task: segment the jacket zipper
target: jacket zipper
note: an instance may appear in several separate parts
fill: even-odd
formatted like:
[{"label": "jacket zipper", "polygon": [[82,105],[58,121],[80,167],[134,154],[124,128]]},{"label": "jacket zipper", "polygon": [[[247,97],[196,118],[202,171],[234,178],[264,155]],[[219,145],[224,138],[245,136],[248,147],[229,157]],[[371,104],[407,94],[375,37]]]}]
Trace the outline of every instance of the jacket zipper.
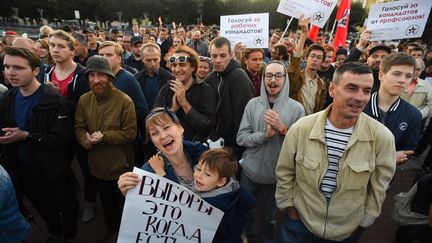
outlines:
[{"label": "jacket zipper", "polygon": [[326,213],[324,225],[324,230],[323,234],[321,238],[324,238],[326,234],[327,226],[327,222],[328,216],[329,206],[331,198],[330,199],[325,201],[327,201]]}]

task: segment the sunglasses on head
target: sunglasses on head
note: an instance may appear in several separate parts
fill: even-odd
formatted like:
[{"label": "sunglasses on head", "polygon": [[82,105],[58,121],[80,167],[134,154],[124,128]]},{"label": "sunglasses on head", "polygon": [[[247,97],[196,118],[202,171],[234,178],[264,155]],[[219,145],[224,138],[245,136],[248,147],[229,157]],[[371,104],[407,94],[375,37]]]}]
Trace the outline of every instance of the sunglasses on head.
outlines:
[{"label": "sunglasses on head", "polygon": [[179,119],[175,113],[171,111],[166,107],[158,107],[160,108],[156,108],[151,111],[146,118],[146,125],[148,121],[157,114],[161,113],[162,112],[166,113],[175,123],[180,123]]},{"label": "sunglasses on head", "polygon": [[172,64],[176,62],[177,60],[178,62],[179,63],[185,63],[189,60],[191,63],[191,58],[187,56],[171,56],[168,60],[169,63]]},{"label": "sunglasses on head", "polygon": [[203,56],[199,56],[199,60],[202,61],[206,61],[211,62],[211,58]]}]

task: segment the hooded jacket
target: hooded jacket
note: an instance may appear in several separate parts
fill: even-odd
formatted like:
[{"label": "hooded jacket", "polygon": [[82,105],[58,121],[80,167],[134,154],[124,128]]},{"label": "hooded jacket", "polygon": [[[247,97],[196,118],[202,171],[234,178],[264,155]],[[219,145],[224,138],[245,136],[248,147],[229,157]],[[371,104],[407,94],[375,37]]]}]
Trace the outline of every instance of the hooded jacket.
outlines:
[{"label": "hooded jacket", "polygon": [[[282,144],[285,136],[281,136],[278,132],[272,138],[266,138],[267,124],[264,119],[264,114],[266,110],[270,109],[268,96],[265,87],[265,82],[263,81],[260,88],[260,96],[250,100],[246,106],[237,136],[237,143],[241,146],[247,147],[242,156],[241,166],[246,176],[255,183],[264,184],[276,184],[275,170]],[[283,124],[289,127],[299,119],[305,115],[304,107],[298,102],[288,97],[289,91],[289,81],[287,74],[282,88],[274,102],[273,110],[279,113],[280,118]]]},{"label": "hooded jacket", "polygon": [[216,95],[216,113],[217,119],[215,127],[215,134],[214,138],[222,137],[225,141],[225,145],[233,148],[237,158],[240,158],[243,149],[237,145],[236,140],[237,134],[245,107],[248,101],[254,97],[253,88],[249,78],[238,62],[232,59],[224,71],[220,73],[212,72],[206,77],[205,81],[212,86]]},{"label": "hooded jacket", "polygon": [[[68,85],[68,95],[67,99],[73,102],[75,106],[78,102],[79,98],[90,90],[85,74],[85,67],[78,63],[77,64],[76,68],[74,71],[74,75],[71,82]],[[52,78],[52,74],[54,70],[55,66],[56,65],[49,65],[45,70],[45,81],[49,83]]]},{"label": "hooded jacket", "polygon": [[241,234],[243,230],[246,219],[246,215],[255,205],[256,201],[252,194],[242,188],[237,180],[232,177],[229,182],[224,186],[208,192],[196,192],[195,188],[192,189],[208,203],[224,212],[224,215],[214,236],[213,243],[242,243]]}]

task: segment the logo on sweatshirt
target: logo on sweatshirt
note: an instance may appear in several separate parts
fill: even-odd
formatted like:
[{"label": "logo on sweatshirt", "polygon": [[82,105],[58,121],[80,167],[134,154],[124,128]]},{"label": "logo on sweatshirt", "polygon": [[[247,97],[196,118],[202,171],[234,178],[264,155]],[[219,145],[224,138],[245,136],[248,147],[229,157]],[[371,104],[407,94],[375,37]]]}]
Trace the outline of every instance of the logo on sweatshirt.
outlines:
[{"label": "logo on sweatshirt", "polygon": [[399,128],[401,131],[405,131],[406,130],[408,126],[407,122],[403,122],[399,124]]}]

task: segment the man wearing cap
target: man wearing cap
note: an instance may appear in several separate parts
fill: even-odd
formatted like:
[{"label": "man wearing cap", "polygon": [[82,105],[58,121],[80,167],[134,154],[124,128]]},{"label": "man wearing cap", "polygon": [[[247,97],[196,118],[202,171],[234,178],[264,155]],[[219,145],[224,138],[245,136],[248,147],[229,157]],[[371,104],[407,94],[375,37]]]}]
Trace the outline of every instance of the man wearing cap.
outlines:
[{"label": "man wearing cap", "polygon": [[84,33],[87,37],[88,45],[88,49],[90,56],[92,56],[98,54],[99,47],[99,43],[97,41],[97,34],[95,30],[91,28],[89,28],[83,30],[83,35]]},{"label": "man wearing cap", "polygon": [[[367,60],[367,65],[372,69],[374,78],[374,82],[372,92],[378,92],[380,85],[379,77],[378,76],[380,64],[383,58],[391,54],[391,49],[385,45],[381,45],[372,46],[368,53]],[[367,30],[362,32],[358,43],[345,61],[345,62],[358,61],[360,58],[364,49],[368,46],[372,31]]]},{"label": "man wearing cap", "polygon": [[128,96],[115,88],[111,82],[116,78],[107,59],[99,55],[95,55],[90,58],[87,63],[86,75],[88,80],[91,91],[83,95],[79,100],[75,116],[75,135],[81,146],[88,150],[88,161],[91,174],[96,177],[96,187],[100,197],[105,214],[106,233],[102,238],[100,242],[104,242],[113,236],[119,230],[122,209],[119,195],[117,193],[117,189],[116,182],[121,174],[131,170],[134,164],[134,159],[133,142],[137,134],[137,126],[135,110],[133,102]]},{"label": "man wearing cap", "polygon": [[142,41],[142,37],[140,36],[133,36],[130,41],[131,53],[131,55],[126,59],[124,63],[129,66],[134,68],[140,71],[144,69],[144,64],[142,61],[141,51]]},{"label": "man wearing cap", "polygon": [[3,44],[5,44],[7,46],[12,46],[13,41],[18,37],[18,34],[16,32],[12,31],[7,31],[6,30],[5,35],[3,39]]}]

